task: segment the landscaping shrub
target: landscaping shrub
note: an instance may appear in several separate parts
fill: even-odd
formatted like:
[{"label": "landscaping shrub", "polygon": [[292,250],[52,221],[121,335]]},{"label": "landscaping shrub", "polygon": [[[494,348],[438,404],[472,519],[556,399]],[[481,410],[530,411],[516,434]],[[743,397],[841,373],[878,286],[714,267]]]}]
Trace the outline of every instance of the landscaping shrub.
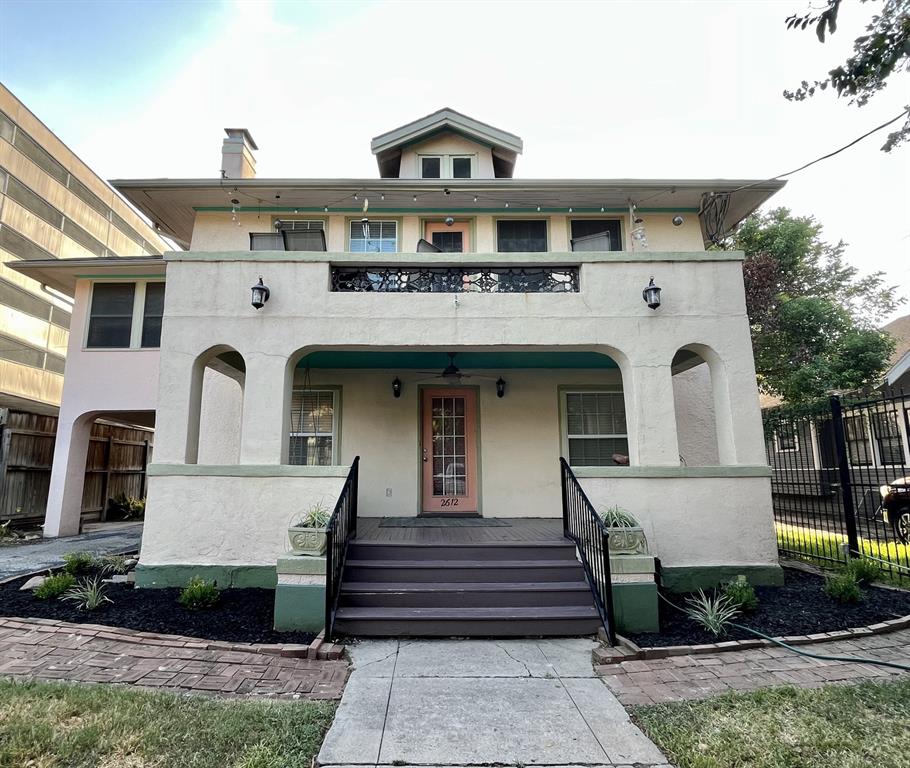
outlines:
[{"label": "landscaping shrub", "polygon": [[126,520],[133,519],[139,519],[144,517],[146,503],[145,499],[129,496],[124,493],[120,493],[117,497],[108,499],[108,513]]},{"label": "landscaping shrub", "polygon": [[688,607],[684,609],[686,615],[716,637],[722,636],[727,632],[731,621],[739,614],[739,610],[728,597],[716,593],[709,597],[700,588],[697,597],[686,598],[686,603]]},{"label": "landscaping shrub", "polygon": [[96,564],[95,557],[89,552],[73,552],[63,555],[63,559],[65,564],[64,569],[68,573],[76,575],[88,572],[94,568]]},{"label": "landscaping shrub", "polygon": [[38,599],[52,599],[60,597],[75,584],[76,580],[74,576],[69,573],[63,572],[48,576],[44,582],[33,590],[33,596]]},{"label": "landscaping shrub", "polygon": [[219,592],[216,581],[208,581],[198,576],[194,576],[189,583],[180,593],[178,600],[183,606],[191,610],[197,610],[209,608],[213,606],[218,602],[219,596]]},{"label": "landscaping shrub", "polygon": [[877,562],[868,558],[857,558],[850,560],[847,564],[846,568],[848,572],[852,573],[858,583],[864,585],[871,583],[877,579],[881,574],[881,567]]},{"label": "landscaping shrub", "polygon": [[827,595],[843,603],[854,602],[859,602],[862,598],[862,594],[856,577],[853,571],[846,570],[837,574],[826,577],[826,581],[824,590]]},{"label": "landscaping shrub", "polygon": [[632,528],[638,526],[638,522],[631,513],[617,505],[614,505],[609,507],[600,509],[598,513],[606,526],[610,528]]},{"label": "landscaping shrub", "polygon": [[115,575],[123,575],[128,572],[127,563],[128,557],[121,555],[108,555],[96,559],[96,566],[103,576],[108,577]]},{"label": "landscaping shrub", "polygon": [[758,606],[758,599],[754,587],[750,584],[744,575],[739,575],[736,580],[724,584],[721,589],[721,594],[730,600],[733,605],[741,611],[746,612],[750,612],[756,610]]},{"label": "landscaping shrub", "polygon": [[75,603],[79,609],[86,610],[95,610],[106,603],[112,603],[112,601],[105,593],[105,586],[98,577],[93,579],[85,579],[77,585],[72,587],[63,595],[61,599]]},{"label": "landscaping shrub", "polygon": [[326,528],[331,516],[331,511],[320,501],[312,505],[300,518],[295,526],[319,529]]}]

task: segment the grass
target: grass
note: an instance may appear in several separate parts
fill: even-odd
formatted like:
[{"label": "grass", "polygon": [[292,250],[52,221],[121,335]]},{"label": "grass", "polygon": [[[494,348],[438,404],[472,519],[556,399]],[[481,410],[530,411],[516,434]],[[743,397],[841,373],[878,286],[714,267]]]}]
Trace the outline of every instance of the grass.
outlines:
[{"label": "grass", "polygon": [[910,730],[910,679],[897,682],[882,683],[868,682],[852,686],[832,685],[808,691],[785,687],[740,694],[735,693],[704,700],[634,708],[634,719],[679,768],[866,768],[906,768],[910,763],[907,735]]},{"label": "grass", "polygon": [[306,701],[280,702],[229,700],[134,690],[120,687],[37,682],[0,681],[0,768],[214,768],[310,768],[334,715],[335,703]]}]

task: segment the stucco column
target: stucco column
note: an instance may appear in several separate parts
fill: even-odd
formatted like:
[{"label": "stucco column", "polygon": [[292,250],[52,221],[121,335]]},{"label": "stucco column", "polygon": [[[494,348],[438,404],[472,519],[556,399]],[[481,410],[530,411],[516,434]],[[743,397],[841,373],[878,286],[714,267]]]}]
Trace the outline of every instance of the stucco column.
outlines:
[{"label": "stucco column", "polygon": [[728,449],[735,459],[729,463],[764,465],[768,462],[766,451],[757,383],[751,351],[751,346],[745,346],[749,356],[743,356],[727,367],[727,386],[732,436],[732,444]]},{"label": "stucco column", "polygon": [[635,365],[631,366],[631,385],[636,393],[632,403],[635,410],[635,418],[629,420],[630,437],[637,447],[637,452],[633,452],[639,466],[679,466],[679,456],[671,365]]},{"label": "stucco column", "polygon": [[87,453],[91,431],[94,419],[87,416],[73,418],[61,412],[58,423],[43,534],[46,537],[72,536],[79,533]]},{"label": "stucco column", "polygon": [[287,379],[287,360],[281,356],[253,352],[247,357],[241,438],[240,464],[280,464],[282,460],[282,450],[288,428],[285,418],[285,401],[290,395]]},{"label": "stucco column", "polygon": [[191,414],[192,407],[194,378],[193,369],[194,361],[191,355],[162,348],[159,369],[159,381],[156,414],[155,451],[154,456],[155,463],[182,463],[195,461],[195,455],[188,459],[187,454],[187,431],[194,428],[198,433],[198,396],[195,405],[197,413]]}]

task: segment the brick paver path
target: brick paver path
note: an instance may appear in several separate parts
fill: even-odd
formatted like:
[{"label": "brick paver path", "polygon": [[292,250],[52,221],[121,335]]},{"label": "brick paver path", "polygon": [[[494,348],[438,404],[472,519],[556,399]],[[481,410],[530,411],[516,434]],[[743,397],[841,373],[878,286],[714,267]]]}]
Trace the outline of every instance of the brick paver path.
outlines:
[{"label": "brick paver path", "polygon": [[339,699],[348,675],[348,662],[283,657],[257,652],[249,646],[225,644],[223,648],[206,648],[206,641],[174,636],[155,636],[127,630],[27,619],[0,619],[0,677],[124,684],[175,691],[233,696],[305,699]]},{"label": "brick paver path", "polygon": [[[627,661],[619,664],[598,666],[597,671],[624,705],[648,704],[714,696],[731,690],[747,691],[771,686],[792,685],[805,688],[816,688],[831,682],[857,682],[867,679],[888,679],[904,673],[897,669],[865,664],[824,661],[803,657],[779,647],[711,654],[679,656],[660,659]],[[910,629],[852,640],[800,646],[801,650],[819,654],[865,657],[910,665]]]}]

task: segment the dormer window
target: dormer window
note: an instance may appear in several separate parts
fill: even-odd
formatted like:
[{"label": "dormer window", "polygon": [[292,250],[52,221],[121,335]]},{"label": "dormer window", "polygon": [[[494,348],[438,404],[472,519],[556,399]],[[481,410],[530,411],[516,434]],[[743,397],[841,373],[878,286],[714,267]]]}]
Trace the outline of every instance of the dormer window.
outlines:
[{"label": "dormer window", "polygon": [[473,177],[474,158],[470,155],[457,156],[449,155],[423,155],[419,157],[420,177],[427,179],[469,179]]}]

